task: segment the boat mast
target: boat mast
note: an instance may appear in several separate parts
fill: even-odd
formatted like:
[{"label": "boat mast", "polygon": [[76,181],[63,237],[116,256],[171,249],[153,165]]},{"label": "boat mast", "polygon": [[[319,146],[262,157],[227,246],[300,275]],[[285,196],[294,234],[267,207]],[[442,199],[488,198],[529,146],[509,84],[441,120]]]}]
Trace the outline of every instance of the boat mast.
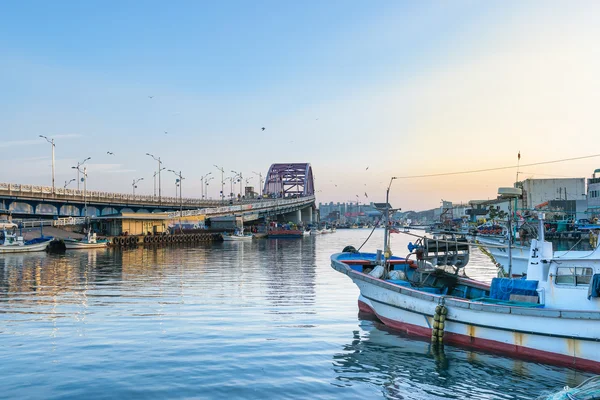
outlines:
[{"label": "boat mast", "polygon": [[384,227],[384,265],[387,265],[387,260],[391,257],[391,253],[389,249],[389,210],[390,212],[389,195],[390,189],[393,181],[397,177],[392,177],[386,191],[386,199],[384,219],[385,226]]}]

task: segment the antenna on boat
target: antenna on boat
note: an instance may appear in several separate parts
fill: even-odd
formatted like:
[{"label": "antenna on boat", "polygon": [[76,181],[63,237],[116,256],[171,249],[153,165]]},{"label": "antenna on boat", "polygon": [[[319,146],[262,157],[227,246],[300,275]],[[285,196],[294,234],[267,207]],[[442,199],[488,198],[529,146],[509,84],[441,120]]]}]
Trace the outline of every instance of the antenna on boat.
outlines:
[{"label": "antenna on boat", "polygon": [[508,199],[508,211],[509,209],[508,221],[508,278],[512,277],[512,217],[513,219],[512,210],[512,203],[513,199],[516,199],[522,195],[522,189],[518,188],[511,187],[509,188],[499,188],[498,193],[500,197]]}]

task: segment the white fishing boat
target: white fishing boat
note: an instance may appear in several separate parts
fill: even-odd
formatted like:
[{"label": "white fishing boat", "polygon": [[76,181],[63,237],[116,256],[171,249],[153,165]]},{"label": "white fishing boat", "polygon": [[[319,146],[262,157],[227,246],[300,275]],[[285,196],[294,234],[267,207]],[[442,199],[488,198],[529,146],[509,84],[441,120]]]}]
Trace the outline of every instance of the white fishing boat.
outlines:
[{"label": "white fishing boat", "polygon": [[[386,228],[384,251],[377,254],[359,253],[351,248],[331,256],[332,267],[351,278],[360,290],[358,304],[361,311],[372,314],[392,328],[416,335],[430,337],[433,343],[449,343],[534,359],[543,362],[562,365],[600,372],[600,250],[553,252],[552,243],[544,241],[543,229],[539,230],[539,237],[531,241],[527,269],[527,279],[493,278],[491,285],[469,279],[463,272],[469,258],[469,244],[466,239],[456,240],[454,246],[431,239],[423,239],[410,247],[411,254],[406,258],[391,256],[388,227]],[[385,214],[387,218],[391,210],[388,203]]]},{"label": "white fishing boat", "polygon": [[5,221],[0,221],[0,254],[5,253],[30,252],[44,251],[53,237],[46,237],[44,236],[27,241],[26,242],[22,236],[17,235],[17,225],[11,222]]},{"label": "white fishing boat", "polygon": [[82,249],[100,248],[104,248],[108,246],[108,240],[102,239],[97,239],[96,233],[92,233],[94,234],[88,232],[87,236],[82,239],[74,239],[70,238],[64,239],[65,246],[67,250]]},{"label": "white fishing boat", "polygon": [[311,230],[304,230],[303,232],[303,236],[307,236],[311,235]]},{"label": "white fishing boat", "polygon": [[321,233],[321,232],[318,228],[314,228],[310,230],[310,235],[320,235]]},{"label": "white fishing boat", "polygon": [[242,227],[241,229],[237,229],[231,234],[227,233],[223,233],[222,236],[224,241],[247,241],[252,240],[253,236],[252,234],[244,234],[244,231]]}]

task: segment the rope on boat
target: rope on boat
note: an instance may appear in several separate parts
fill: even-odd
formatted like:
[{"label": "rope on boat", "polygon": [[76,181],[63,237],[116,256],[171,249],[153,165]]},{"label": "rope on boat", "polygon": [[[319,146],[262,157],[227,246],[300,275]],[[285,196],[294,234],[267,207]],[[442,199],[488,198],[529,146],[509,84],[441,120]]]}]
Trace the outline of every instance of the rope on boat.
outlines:
[{"label": "rope on boat", "polygon": [[499,278],[506,277],[505,272],[504,274],[504,269],[501,264],[496,261],[494,256],[484,247],[483,246],[479,246],[479,250],[485,255],[490,258],[492,262],[493,262],[497,269],[497,275]]},{"label": "rope on boat", "polygon": [[443,296],[440,300],[440,304],[436,306],[435,311],[433,318],[434,319],[431,340],[432,344],[437,345],[443,345],[443,339],[445,328],[445,323],[447,312],[448,312],[446,307],[444,304],[444,299]]}]

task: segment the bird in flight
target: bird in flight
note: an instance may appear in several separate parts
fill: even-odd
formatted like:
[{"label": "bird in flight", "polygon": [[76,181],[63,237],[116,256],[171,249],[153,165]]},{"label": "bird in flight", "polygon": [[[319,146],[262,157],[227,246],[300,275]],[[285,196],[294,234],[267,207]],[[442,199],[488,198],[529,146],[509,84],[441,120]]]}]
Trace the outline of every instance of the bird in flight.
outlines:
[{"label": "bird in flight", "polygon": [[109,151],[107,151],[107,154],[110,155],[114,155],[114,153]]},{"label": "bird in flight", "polygon": [[263,131],[267,128],[264,127],[262,127],[261,130]]},{"label": "bird in flight", "polygon": [[148,98],[152,99],[154,96],[148,96]]},{"label": "bird in flight", "polygon": [[368,197],[368,196],[366,192],[364,194],[367,199]]},{"label": "bird in flight", "polygon": [[369,167],[370,166],[366,167],[366,170],[370,169],[369,168]]},{"label": "bird in flight", "polygon": [[165,136],[167,134],[169,133],[166,131],[164,131]]}]

